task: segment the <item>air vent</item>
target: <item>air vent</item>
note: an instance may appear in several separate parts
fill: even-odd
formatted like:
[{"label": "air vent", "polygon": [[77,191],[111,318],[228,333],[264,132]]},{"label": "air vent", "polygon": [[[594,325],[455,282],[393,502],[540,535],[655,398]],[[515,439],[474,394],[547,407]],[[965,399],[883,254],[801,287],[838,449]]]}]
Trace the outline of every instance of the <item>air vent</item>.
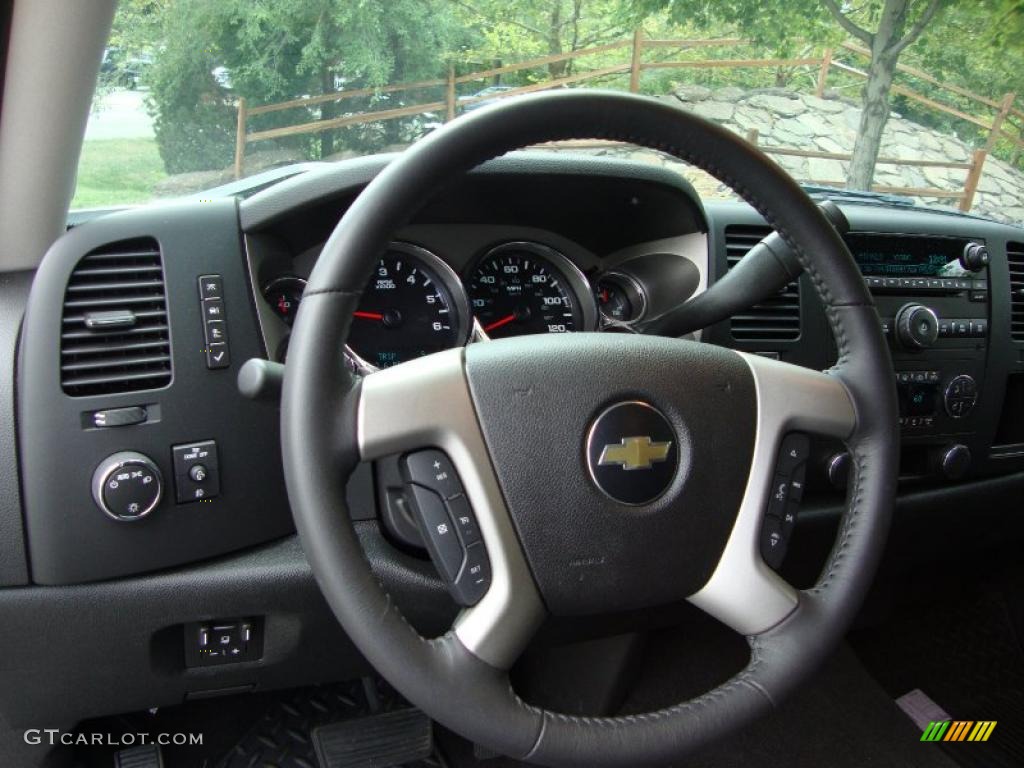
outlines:
[{"label": "air vent", "polygon": [[1024,341],[1024,243],[1007,243],[1007,257],[1010,281],[1011,337],[1018,341]]},{"label": "air vent", "polygon": [[113,244],[93,251],[83,257],[72,273],[66,290],[63,308],[61,342],[61,382],[63,390],[71,396],[101,395],[160,388],[171,381],[171,352],[161,255],[157,243],[151,239],[138,239]]},{"label": "air vent", "polygon": [[[799,283],[795,280],[774,296],[732,317],[730,324],[732,338],[739,341],[791,341],[800,337],[800,304]],[[759,226],[730,226],[725,229],[726,254],[728,268],[732,269],[757,243],[771,232],[771,228]]]}]

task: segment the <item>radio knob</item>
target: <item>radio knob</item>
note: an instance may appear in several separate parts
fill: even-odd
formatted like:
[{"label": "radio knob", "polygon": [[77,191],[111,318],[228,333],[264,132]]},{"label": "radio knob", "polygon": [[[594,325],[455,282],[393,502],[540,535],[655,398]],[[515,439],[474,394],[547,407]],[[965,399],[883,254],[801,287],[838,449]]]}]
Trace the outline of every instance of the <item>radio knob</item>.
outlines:
[{"label": "radio knob", "polygon": [[990,255],[986,246],[979,243],[968,243],[958,260],[965,269],[975,272],[979,271],[988,265],[990,260]]},{"label": "radio knob", "polygon": [[115,521],[135,521],[147,516],[160,502],[162,495],[162,479],[159,469],[153,461],[141,453],[125,451],[113,454],[99,464],[93,475],[92,484],[93,498],[102,511]]},{"label": "radio knob", "polygon": [[851,455],[847,452],[837,452],[828,459],[826,463],[826,474],[831,485],[838,490],[844,490],[848,483],[852,462]]},{"label": "radio knob", "polygon": [[966,475],[970,467],[972,458],[970,450],[965,445],[955,444],[941,451],[939,458],[939,469],[943,476],[951,480],[958,480]]},{"label": "radio knob", "polygon": [[896,335],[901,345],[909,349],[925,349],[931,347],[938,338],[939,326],[938,319],[934,311],[927,307],[919,304],[905,304],[896,315],[895,324]]}]

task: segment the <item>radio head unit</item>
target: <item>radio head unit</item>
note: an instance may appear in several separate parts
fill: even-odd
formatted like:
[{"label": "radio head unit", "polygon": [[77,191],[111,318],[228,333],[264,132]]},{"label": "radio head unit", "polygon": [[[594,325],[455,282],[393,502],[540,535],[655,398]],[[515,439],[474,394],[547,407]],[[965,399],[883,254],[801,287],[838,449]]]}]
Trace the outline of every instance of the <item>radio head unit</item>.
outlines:
[{"label": "radio head unit", "polygon": [[973,279],[974,271],[963,262],[969,245],[982,245],[965,239],[946,237],[878,234],[870,233],[849,233],[845,239],[863,275],[884,277]]}]

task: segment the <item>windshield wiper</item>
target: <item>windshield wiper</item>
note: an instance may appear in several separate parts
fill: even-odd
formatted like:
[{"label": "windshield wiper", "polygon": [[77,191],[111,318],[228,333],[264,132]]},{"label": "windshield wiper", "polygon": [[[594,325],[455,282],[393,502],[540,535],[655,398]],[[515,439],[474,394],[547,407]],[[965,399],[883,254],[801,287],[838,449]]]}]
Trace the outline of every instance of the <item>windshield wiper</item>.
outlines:
[{"label": "windshield wiper", "polygon": [[887,193],[851,190],[824,185],[814,184],[801,184],[802,189],[813,199],[821,199],[825,198],[842,201],[861,202],[868,202],[907,207],[915,207],[915,203],[911,198],[904,196]]}]

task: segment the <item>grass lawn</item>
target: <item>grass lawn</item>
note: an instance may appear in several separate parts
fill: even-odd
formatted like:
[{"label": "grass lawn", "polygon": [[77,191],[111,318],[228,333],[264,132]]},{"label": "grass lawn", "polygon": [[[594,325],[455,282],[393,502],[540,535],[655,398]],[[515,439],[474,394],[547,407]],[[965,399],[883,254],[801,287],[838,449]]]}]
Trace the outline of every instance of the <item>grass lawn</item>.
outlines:
[{"label": "grass lawn", "polygon": [[84,142],[78,173],[77,185],[71,208],[86,208],[148,202],[151,198],[154,185],[167,176],[154,139],[107,139]]}]

